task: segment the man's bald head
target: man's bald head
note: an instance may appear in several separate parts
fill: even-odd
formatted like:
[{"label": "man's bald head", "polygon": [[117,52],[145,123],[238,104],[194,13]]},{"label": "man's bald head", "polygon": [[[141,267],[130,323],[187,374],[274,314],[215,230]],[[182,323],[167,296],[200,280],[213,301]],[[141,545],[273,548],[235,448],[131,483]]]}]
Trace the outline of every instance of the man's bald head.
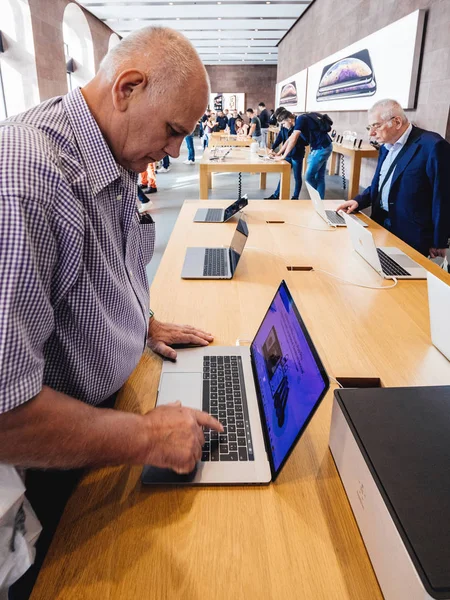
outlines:
[{"label": "man's bald head", "polygon": [[193,131],[198,120],[203,114],[208,103],[210,89],[207,73],[194,47],[181,33],[170,29],[148,27],[135,32],[123,40],[108,53],[102,62],[98,74],[81,90],[87,103],[118,163],[130,170],[139,172],[146,169],[147,163],[157,161],[167,155],[177,158],[183,138]]},{"label": "man's bald head", "polygon": [[112,84],[121,72],[131,69],[138,69],[144,72],[149,79],[151,93],[162,94],[169,86],[172,90],[183,86],[193,79],[200,83],[203,79],[205,89],[209,88],[208,76],[205,68],[197,52],[189,40],[179,32],[169,28],[146,27],[132,33],[111,49],[101,62],[99,72]]}]

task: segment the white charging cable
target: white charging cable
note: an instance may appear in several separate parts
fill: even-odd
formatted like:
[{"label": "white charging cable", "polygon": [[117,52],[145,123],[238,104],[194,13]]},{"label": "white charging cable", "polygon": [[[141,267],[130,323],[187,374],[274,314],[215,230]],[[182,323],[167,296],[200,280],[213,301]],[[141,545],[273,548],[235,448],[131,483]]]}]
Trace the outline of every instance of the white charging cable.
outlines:
[{"label": "white charging cable", "polygon": [[[335,279],[344,283],[358,287],[369,289],[391,289],[396,286],[398,282],[397,278],[393,276],[389,278],[395,282],[391,285],[385,286],[374,286],[363,284],[348,280],[329,272],[322,269],[318,269],[312,268],[311,271],[316,272],[320,272],[329,276]],[[246,246],[246,249],[253,249],[265,252],[273,255],[279,258],[283,259],[284,262],[287,262],[284,256],[274,252],[261,248],[250,246]]]}]

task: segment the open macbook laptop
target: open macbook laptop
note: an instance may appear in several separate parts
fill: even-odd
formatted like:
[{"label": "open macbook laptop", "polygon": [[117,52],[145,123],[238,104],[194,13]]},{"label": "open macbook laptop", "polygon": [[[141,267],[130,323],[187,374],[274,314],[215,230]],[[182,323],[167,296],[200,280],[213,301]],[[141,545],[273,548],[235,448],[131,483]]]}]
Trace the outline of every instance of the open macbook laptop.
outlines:
[{"label": "open macbook laptop", "polygon": [[225,222],[232,218],[237,213],[242,210],[246,206],[248,205],[248,200],[246,195],[224,209],[218,208],[204,208],[198,209],[194,217],[194,222],[221,223]]},{"label": "open macbook laptop", "polygon": [[185,279],[231,279],[234,274],[245,246],[248,236],[248,228],[247,224],[243,219],[239,219],[230,247],[214,248],[188,247],[186,253],[181,275]]},{"label": "open macbook laptop", "polygon": [[450,361],[450,321],[449,317],[450,303],[450,286],[429,272],[427,273],[428,285],[428,294],[430,318],[431,339],[434,346]]},{"label": "open macbook laptop", "polygon": [[342,212],[342,214],[345,219],[354,249],[377,271],[379,275],[386,279],[392,279],[392,277],[399,279],[426,279],[427,275],[427,271],[396,247],[377,247],[370,231],[366,230],[346,213]]},{"label": "open macbook laptop", "polygon": [[[311,186],[308,182],[305,182],[312,202],[315,210],[320,217],[331,226],[336,227],[347,227],[346,223],[343,217],[334,210],[325,210],[322,200],[317,190]],[[363,226],[367,228],[367,224],[353,215],[348,216],[355,220]]]},{"label": "open macbook laptop", "polygon": [[221,421],[224,433],[206,431],[202,459],[190,477],[181,477],[169,470],[148,466],[144,468],[142,479],[145,484],[166,483],[212,484],[263,484],[275,480],[304,431],[329,387],[329,379],[287,287],[286,283],[282,281],[250,346],[193,348],[180,351],[176,362],[164,362],[158,391],[157,406],[178,400],[185,406],[206,411]]}]

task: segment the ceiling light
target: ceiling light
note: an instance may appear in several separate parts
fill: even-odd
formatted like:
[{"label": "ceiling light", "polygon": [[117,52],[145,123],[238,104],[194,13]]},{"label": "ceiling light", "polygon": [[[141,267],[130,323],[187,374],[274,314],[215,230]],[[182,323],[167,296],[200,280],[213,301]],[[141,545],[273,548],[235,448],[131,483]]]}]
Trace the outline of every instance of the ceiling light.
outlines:
[{"label": "ceiling light", "polygon": [[242,59],[242,62],[245,62],[245,59]]},{"label": "ceiling light", "polygon": [[263,20],[263,17],[260,17],[260,20]]},{"label": "ceiling light", "polygon": [[251,38],[251,41],[254,41],[254,38]]},{"label": "ceiling light", "polygon": [[223,18],[219,17],[216,19],[220,20]]},{"label": "ceiling light", "polygon": [[255,32],[258,32],[258,29],[255,29]]},{"label": "ceiling light", "polygon": [[266,1],[267,6],[268,5],[272,3],[270,1]]},{"label": "ceiling light", "polygon": [[176,20],[180,20],[179,16],[178,18],[177,16]]},{"label": "ceiling light", "polygon": [[223,30],[219,29],[217,30],[220,32]]},{"label": "ceiling light", "polygon": [[219,1],[219,2],[216,3],[219,5],[221,5],[223,3]]},{"label": "ceiling light", "polygon": [[270,55],[273,53],[269,52],[269,56]]}]

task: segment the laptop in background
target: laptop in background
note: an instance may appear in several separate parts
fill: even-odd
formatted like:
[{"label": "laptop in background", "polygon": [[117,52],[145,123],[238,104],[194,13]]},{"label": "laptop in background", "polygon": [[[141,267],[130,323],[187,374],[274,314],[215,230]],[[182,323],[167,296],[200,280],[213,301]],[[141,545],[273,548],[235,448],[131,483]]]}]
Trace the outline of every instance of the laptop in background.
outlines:
[{"label": "laptop in background", "polygon": [[242,210],[246,206],[248,205],[248,199],[246,195],[224,209],[220,208],[204,208],[198,209],[194,217],[194,222],[221,223],[225,222],[232,218],[237,213]]},{"label": "laptop in background", "polygon": [[[324,207],[323,202],[317,190],[311,186],[308,182],[305,182],[309,194],[315,210],[320,217],[329,225],[335,227],[347,227],[346,223],[343,217],[334,210],[326,210]],[[363,227],[367,227],[367,224],[353,215],[348,216],[360,223]]]},{"label": "laptop in background", "polygon": [[187,248],[181,275],[183,279],[231,279],[235,272],[249,235],[247,223],[243,219],[239,219],[230,247],[213,248],[191,247]]},{"label": "laptop in background", "polygon": [[428,294],[430,319],[431,339],[434,346],[450,361],[450,286],[431,273],[427,272]]},{"label": "laptop in background", "polygon": [[266,484],[276,479],[329,388],[329,379],[285,282],[282,281],[255,336],[250,347],[237,346],[225,347],[213,346],[180,350],[176,362],[164,361],[158,391],[157,406],[180,400],[184,406],[205,411],[219,419],[224,428],[223,434],[206,430],[202,458],[195,471],[189,476],[179,476],[169,469],[160,469],[150,466],[144,468],[142,480],[145,484],[177,483],[200,484]]},{"label": "laptop in background", "polygon": [[427,271],[403,252],[395,247],[377,247],[370,231],[366,230],[347,214],[342,211],[341,213],[345,219],[354,249],[365,259],[380,276],[386,279],[392,279],[393,276],[399,279],[427,279]]}]

